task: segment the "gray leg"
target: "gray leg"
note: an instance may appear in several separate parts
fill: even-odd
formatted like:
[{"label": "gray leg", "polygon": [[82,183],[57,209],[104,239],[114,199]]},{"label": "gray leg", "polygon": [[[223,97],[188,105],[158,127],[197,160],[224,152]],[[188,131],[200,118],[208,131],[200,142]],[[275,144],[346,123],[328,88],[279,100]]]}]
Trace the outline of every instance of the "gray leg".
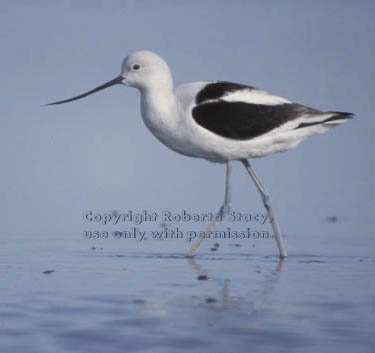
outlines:
[{"label": "gray leg", "polygon": [[[232,162],[228,160],[226,167],[226,182],[225,195],[224,202],[220,209],[218,214],[220,215],[221,220],[222,220],[228,215],[231,210],[231,182]],[[199,239],[194,245],[188,252],[186,255],[186,257],[191,258],[192,258],[197,250],[206,237],[202,237],[204,238]],[[210,232],[214,229],[218,222],[219,221],[213,221],[208,227],[206,231],[206,234]]]},{"label": "gray leg", "polygon": [[231,182],[232,164],[229,160],[229,162],[227,162],[226,171],[226,182],[225,195],[224,202],[221,208],[220,209],[219,213],[222,219],[224,219],[226,215],[228,215],[231,210],[232,205],[231,202],[232,197]]},{"label": "gray leg", "polygon": [[285,248],[283,242],[280,230],[273,210],[273,206],[268,192],[256,174],[254,170],[246,159],[243,159],[242,162],[259,191],[262,197],[264,205],[268,212],[268,215],[271,221],[280,255],[280,258],[287,258],[287,253]]}]

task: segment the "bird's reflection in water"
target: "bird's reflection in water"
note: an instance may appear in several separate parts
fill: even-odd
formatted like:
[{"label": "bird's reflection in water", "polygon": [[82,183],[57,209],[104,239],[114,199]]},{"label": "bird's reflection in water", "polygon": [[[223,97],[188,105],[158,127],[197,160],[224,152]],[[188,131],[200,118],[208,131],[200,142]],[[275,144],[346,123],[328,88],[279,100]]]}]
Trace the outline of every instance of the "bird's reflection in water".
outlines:
[{"label": "bird's reflection in water", "polygon": [[[215,303],[215,308],[218,309],[228,310],[235,309],[245,309],[249,312],[255,312],[264,308],[270,309],[273,302],[273,295],[277,291],[277,287],[281,274],[286,269],[285,260],[279,259],[276,266],[272,270],[267,272],[263,269],[264,278],[261,282],[260,286],[252,286],[251,279],[249,279],[249,290],[247,296],[239,296],[231,293],[231,288],[232,280],[227,278],[219,278],[213,275],[193,258],[187,258],[188,262],[192,267],[197,279],[202,278],[218,283],[218,289],[216,297],[209,296],[205,298],[205,303]],[[256,269],[261,267],[256,265]],[[258,270],[256,272],[261,273]]]},{"label": "bird's reflection in water", "polygon": [[[261,265],[247,263],[246,265],[249,270],[248,274],[226,278],[222,275],[210,271],[195,258],[188,258],[187,260],[193,271],[193,277],[185,285],[173,286],[174,295],[172,297],[167,295],[162,298],[147,298],[142,305],[137,305],[138,312],[142,317],[166,319],[173,317],[179,317],[183,321],[189,322],[202,327],[220,327],[237,324],[243,329],[247,327],[249,329],[260,324],[262,320],[274,316],[278,311],[279,301],[275,300],[277,296],[279,280],[286,267],[285,260],[279,260],[273,268],[269,268],[269,261],[260,263]],[[237,284],[237,280],[243,282]],[[176,291],[176,287],[182,289]]]}]

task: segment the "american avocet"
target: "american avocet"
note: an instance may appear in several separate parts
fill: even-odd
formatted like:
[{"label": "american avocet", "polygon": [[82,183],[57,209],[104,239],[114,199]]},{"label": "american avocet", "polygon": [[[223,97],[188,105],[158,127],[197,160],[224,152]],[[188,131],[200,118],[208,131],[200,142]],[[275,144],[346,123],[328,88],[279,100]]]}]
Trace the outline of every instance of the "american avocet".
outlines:
[{"label": "american avocet", "polygon": [[[265,207],[271,220],[281,259],[287,257],[280,230],[274,212],[269,193],[261,182],[248,160],[295,148],[301,141],[312,135],[323,133],[353,117],[352,113],[319,110],[293,103],[286,99],[251,86],[235,83],[219,81],[203,81],[184,84],[174,89],[172,76],[169,66],[162,58],[150,51],[137,51],[126,57],[123,61],[120,75],[105,84],[78,96],[48,104],[52,105],[66,103],[82,98],[113,85],[120,84],[137,88],[141,94],[141,112],[143,120],[151,132],[165,145],[177,152],[188,156],[202,158],[215,163],[226,163],[226,185],[224,202],[219,212],[223,219],[231,210],[231,161],[241,161],[260,192]],[[200,243],[187,254],[192,257]]]}]

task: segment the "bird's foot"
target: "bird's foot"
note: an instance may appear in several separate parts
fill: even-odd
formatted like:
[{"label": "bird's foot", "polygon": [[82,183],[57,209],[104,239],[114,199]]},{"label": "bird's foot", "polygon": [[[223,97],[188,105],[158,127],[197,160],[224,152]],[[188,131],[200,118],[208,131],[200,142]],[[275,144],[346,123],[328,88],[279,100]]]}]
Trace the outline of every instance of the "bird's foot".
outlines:
[{"label": "bird's foot", "polygon": [[232,211],[232,207],[231,203],[227,203],[222,205],[218,214],[220,217],[222,221],[225,217],[226,216]]}]

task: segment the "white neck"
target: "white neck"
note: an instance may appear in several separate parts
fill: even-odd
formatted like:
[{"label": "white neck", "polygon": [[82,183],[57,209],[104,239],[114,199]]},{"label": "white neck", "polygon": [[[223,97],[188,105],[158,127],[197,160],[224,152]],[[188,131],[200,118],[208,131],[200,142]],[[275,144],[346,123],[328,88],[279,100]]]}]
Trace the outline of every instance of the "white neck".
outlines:
[{"label": "white neck", "polygon": [[170,84],[158,85],[153,85],[141,90],[141,109],[142,117],[146,125],[153,134],[162,142],[166,144],[169,139],[171,134],[176,134],[177,126],[179,122],[178,106],[174,94],[172,80]]}]

